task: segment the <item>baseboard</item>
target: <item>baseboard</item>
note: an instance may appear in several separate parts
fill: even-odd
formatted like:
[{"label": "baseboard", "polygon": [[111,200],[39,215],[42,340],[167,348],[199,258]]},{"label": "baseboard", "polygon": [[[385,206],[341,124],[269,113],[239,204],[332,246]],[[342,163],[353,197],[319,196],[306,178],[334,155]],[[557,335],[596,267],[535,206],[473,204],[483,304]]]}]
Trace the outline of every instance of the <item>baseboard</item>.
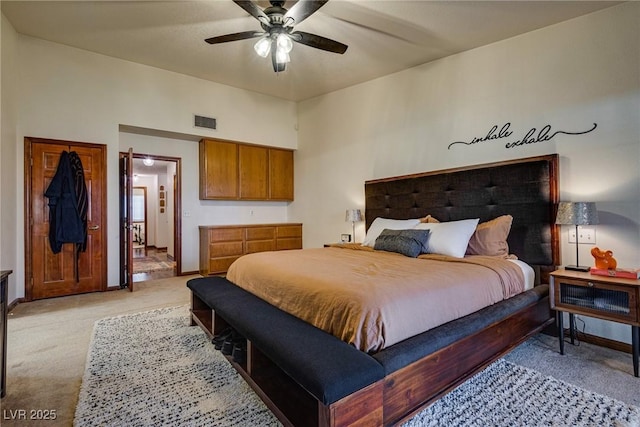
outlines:
[{"label": "baseboard", "polygon": [[145,249],[149,250],[149,249],[153,250],[162,251],[167,251],[167,247],[157,247],[154,245],[147,245],[146,244]]},{"label": "baseboard", "polygon": [[[590,334],[577,330],[576,332],[576,336],[580,341],[606,348],[627,353],[632,354],[632,345],[630,344],[610,339]],[[541,332],[551,336],[558,337],[558,329],[555,321]],[[568,328],[565,328],[564,335],[566,340],[570,336]]]},{"label": "baseboard", "polygon": [[[618,351],[631,354],[632,352],[632,345],[630,344],[597,336],[581,332],[578,331],[576,336],[580,341],[595,345],[602,347],[609,348]],[[565,328],[565,337],[569,337],[569,330]]]},{"label": "baseboard", "polygon": [[16,298],[15,300],[10,303],[7,307],[7,313],[11,312],[18,304],[25,302],[25,298]]},{"label": "baseboard", "polygon": [[190,275],[199,274],[199,270],[195,270],[197,271],[182,271],[180,275],[178,276],[186,276]]}]

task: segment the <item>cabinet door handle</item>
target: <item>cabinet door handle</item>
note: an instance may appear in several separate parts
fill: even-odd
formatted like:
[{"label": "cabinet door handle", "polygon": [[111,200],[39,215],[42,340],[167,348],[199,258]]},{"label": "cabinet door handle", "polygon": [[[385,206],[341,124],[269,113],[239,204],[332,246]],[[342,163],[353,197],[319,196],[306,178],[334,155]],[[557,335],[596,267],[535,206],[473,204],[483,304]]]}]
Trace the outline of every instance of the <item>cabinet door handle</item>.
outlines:
[{"label": "cabinet door handle", "polygon": [[99,225],[96,225],[88,227],[89,230],[97,230],[101,227]]},{"label": "cabinet door handle", "polygon": [[594,285],[594,283],[592,282],[588,282],[588,286],[591,287],[595,286]]}]

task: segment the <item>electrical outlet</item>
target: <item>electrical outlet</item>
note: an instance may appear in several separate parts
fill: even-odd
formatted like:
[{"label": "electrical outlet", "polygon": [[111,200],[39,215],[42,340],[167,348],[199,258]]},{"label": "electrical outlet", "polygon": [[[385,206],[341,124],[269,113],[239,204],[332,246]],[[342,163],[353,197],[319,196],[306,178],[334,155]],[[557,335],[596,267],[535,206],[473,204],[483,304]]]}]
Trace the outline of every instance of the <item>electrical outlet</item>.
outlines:
[{"label": "electrical outlet", "polygon": [[579,226],[578,229],[578,233],[577,237],[575,228],[570,229],[568,235],[568,239],[569,243],[576,244],[576,237],[579,244],[595,244],[596,242],[595,228],[590,228]]},{"label": "electrical outlet", "polygon": [[595,244],[595,228],[587,228],[579,227],[578,232],[578,243],[583,244]]}]

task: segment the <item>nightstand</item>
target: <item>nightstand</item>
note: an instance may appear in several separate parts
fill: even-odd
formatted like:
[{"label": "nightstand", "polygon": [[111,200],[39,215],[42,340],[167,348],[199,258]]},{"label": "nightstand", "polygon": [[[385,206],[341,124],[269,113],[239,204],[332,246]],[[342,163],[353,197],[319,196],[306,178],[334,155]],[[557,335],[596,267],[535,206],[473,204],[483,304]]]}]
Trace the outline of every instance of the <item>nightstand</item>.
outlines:
[{"label": "nightstand", "polygon": [[556,314],[559,332],[560,353],[564,355],[564,339],[563,312],[569,312],[571,341],[573,342],[575,327],[574,316],[577,314],[632,325],[632,352],[634,375],[639,377],[640,318],[640,280],[594,275],[589,273],[566,270],[557,270],[551,273],[550,286],[550,304],[552,309],[556,310]]}]

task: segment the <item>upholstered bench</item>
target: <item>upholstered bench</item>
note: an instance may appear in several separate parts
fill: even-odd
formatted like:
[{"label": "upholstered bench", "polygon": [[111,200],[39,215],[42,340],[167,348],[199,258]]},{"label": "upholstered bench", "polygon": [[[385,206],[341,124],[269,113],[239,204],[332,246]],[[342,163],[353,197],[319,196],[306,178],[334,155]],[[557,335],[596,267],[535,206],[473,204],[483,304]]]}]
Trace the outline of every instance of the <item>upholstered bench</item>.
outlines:
[{"label": "upholstered bench", "polygon": [[[317,400],[325,405],[329,405],[353,393],[379,381],[384,377],[384,370],[382,365],[372,357],[329,334],[267,303],[250,293],[234,285],[222,277],[208,277],[189,280],[187,284],[193,295],[210,308],[229,325],[235,329],[275,365]],[[247,366],[248,376],[252,375],[251,368]]]}]

